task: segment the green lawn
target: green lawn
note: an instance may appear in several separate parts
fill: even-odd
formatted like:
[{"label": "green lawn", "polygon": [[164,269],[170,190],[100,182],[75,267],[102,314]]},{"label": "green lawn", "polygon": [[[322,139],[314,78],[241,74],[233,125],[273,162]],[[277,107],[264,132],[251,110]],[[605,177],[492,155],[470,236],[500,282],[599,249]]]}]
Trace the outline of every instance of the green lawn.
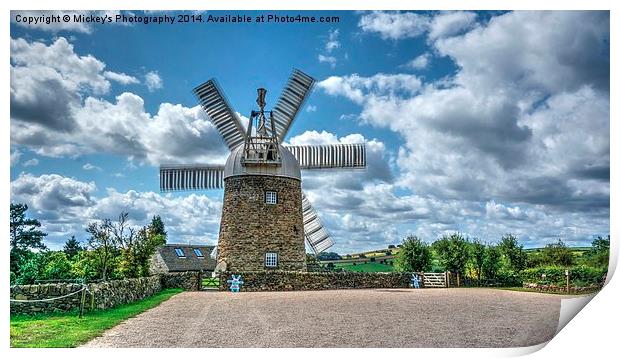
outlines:
[{"label": "green lawn", "polygon": [[335,265],[336,268],[342,268],[346,271],[357,272],[390,272],[394,271],[394,266],[382,264],[375,262],[366,262],[368,263],[358,264],[354,265],[350,263],[336,264]]},{"label": "green lawn", "polygon": [[99,310],[88,312],[80,319],[75,312],[29,316],[24,315],[12,316],[10,320],[10,347],[75,347],[100,335],[106,330],[115,326],[121,322],[138,314],[156,306],[182,291],[181,289],[167,289],[143,300],[105,310]]}]

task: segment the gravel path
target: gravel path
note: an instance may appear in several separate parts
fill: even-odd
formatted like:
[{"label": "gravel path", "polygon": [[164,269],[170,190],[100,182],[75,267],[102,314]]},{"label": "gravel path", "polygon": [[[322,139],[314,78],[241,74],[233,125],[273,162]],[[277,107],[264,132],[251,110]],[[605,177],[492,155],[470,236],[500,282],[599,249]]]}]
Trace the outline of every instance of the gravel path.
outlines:
[{"label": "gravel path", "polygon": [[486,289],[392,289],[234,293],[224,292],[185,292],[107,331],[101,336],[87,343],[84,347],[510,347],[535,345],[552,339],[558,324],[560,301],[565,296]]}]

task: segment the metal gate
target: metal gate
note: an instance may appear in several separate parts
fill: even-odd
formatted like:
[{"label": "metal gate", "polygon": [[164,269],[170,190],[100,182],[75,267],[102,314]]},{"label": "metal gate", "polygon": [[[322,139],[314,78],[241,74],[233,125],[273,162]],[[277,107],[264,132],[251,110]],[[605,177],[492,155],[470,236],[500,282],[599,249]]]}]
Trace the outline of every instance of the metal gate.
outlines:
[{"label": "metal gate", "polygon": [[424,273],[423,276],[424,287],[439,287],[443,288],[447,287],[446,282],[446,273]]}]

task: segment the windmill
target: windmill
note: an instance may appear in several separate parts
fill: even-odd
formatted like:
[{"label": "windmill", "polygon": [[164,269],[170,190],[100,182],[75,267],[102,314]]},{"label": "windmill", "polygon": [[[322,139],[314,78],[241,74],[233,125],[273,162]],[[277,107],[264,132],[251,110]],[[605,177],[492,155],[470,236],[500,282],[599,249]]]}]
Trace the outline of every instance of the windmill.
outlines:
[{"label": "windmill", "polygon": [[214,79],[210,79],[193,90],[202,107],[223,138],[231,152],[225,165],[161,165],[160,170],[160,191],[204,190],[225,188],[217,255],[218,270],[255,271],[269,269],[296,271],[305,271],[305,241],[316,255],[335,244],[312,205],[301,189],[301,170],[310,170],[352,168],[366,168],[365,143],[301,146],[286,146],[282,144],[294,120],[310,93],[315,79],[294,68],[281,95],[272,110],[265,110],[267,89],[258,88],[257,109],[251,111],[247,128],[243,125],[231,107]]}]

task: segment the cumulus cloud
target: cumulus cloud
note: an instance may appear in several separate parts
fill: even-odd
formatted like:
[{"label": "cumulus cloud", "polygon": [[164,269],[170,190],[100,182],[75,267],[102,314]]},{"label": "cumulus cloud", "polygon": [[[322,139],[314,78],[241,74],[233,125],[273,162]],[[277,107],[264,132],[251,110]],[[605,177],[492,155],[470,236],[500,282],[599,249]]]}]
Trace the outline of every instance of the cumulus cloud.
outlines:
[{"label": "cumulus cloud", "polygon": [[410,12],[383,12],[382,11],[365,14],[360,18],[358,25],[364,32],[378,33],[384,39],[396,40],[408,38],[414,38],[420,36],[426,32],[430,24],[430,20],[428,16]]},{"label": "cumulus cloud", "polygon": [[[452,60],[458,69],[454,75],[436,82],[424,83],[414,75],[393,74],[332,76],[318,83],[318,87],[331,96],[342,96],[361,106],[360,119],[373,126],[392,130],[403,138],[404,144],[397,153],[396,165],[400,174],[385,195],[400,187],[416,194],[397,197],[389,202],[396,203],[417,200],[420,208],[429,207],[432,219],[421,218],[408,230],[433,237],[447,230],[458,230],[498,238],[502,233],[513,232],[542,243],[562,235],[568,240],[585,242],[591,234],[608,232],[609,194],[609,12],[512,12],[493,17],[484,25],[474,25],[475,16],[463,13],[439,14],[431,24],[429,34],[435,52]],[[369,201],[361,197],[350,198],[351,205],[361,207]],[[403,31],[389,35],[386,31],[382,36],[387,39],[404,38]],[[315,196],[319,200],[339,200],[338,196]]]},{"label": "cumulus cloud", "polygon": [[39,163],[38,159],[34,158],[31,159],[23,163],[23,165],[24,167],[37,166]]},{"label": "cumulus cloud", "polygon": [[47,242],[51,248],[59,249],[70,234],[79,238],[86,235],[85,230],[88,222],[105,218],[115,219],[121,211],[128,211],[131,225],[140,226],[146,225],[154,215],[161,215],[167,229],[170,242],[196,242],[213,244],[216,242],[221,208],[221,200],[214,200],[202,195],[191,194],[182,198],[170,194],[164,195],[152,192],[138,192],[131,190],[123,193],[109,188],[102,197],[95,197],[96,186],[94,182],[84,182],[76,179],[54,174],[35,176],[31,174],[22,174],[11,183],[11,202],[28,203],[30,213],[42,222],[44,231],[48,233]]},{"label": "cumulus cloud", "polygon": [[82,166],[82,169],[89,171],[95,170],[100,171],[103,169],[90,163],[87,163]]},{"label": "cumulus cloud", "polygon": [[430,62],[431,55],[429,53],[425,53],[423,54],[418,56],[413,59],[405,64],[404,67],[407,67],[412,69],[421,70],[427,68]]},{"label": "cumulus cloud", "polygon": [[163,81],[159,75],[156,71],[149,71],[145,76],[145,83],[149,91],[152,92],[158,89],[164,88],[163,87]]},{"label": "cumulus cloud", "polygon": [[318,55],[318,59],[320,63],[328,63],[334,69],[336,65],[338,60],[334,55],[333,52],[338,49],[342,45],[338,39],[339,35],[339,29],[330,29],[328,32],[328,36],[324,46],[324,52]]},{"label": "cumulus cloud", "polygon": [[327,63],[331,65],[329,66],[335,67],[337,60],[334,56],[328,56],[321,54],[319,54],[318,57],[319,62],[322,63]]},{"label": "cumulus cloud", "polygon": [[[195,162],[206,162],[210,159],[223,161],[226,149],[217,131],[198,106],[191,108],[163,102],[153,116],[145,111],[143,98],[131,93],[122,93],[112,102],[97,98],[97,94],[108,93],[110,86],[109,80],[132,83],[132,77],[119,72],[105,71],[105,64],[91,55],[78,55],[71,44],[64,38],[59,38],[49,45],[18,39],[11,39],[11,144],[24,146],[41,155],[56,157],[73,156],[97,152],[116,154],[136,162],[157,165],[162,163]],[[163,85],[157,73],[152,72],[146,84],[155,87]]]},{"label": "cumulus cloud", "polygon": [[17,164],[20,160],[23,153],[17,149],[10,153],[10,166],[13,166]]},{"label": "cumulus cloud", "polygon": [[104,76],[109,79],[120,83],[124,85],[141,83],[140,82],[136,77],[135,77],[128,75],[124,73],[118,73],[110,71],[104,71]]},{"label": "cumulus cloud", "polygon": [[429,40],[435,40],[441,38],[453,36],[470,29],[475,23],[477,16],[475,13],[466,11],[456,11],[452,12],[443,12],[433,17],[431,22],[428,36]]},{"label": "cumulus cloud", "polygon": [[328,34],[328,39],[326,43],[325,44],[325,50],[329,53],[340,47],[340,43],[338,39],[339,34],[339,30],[337,29],[333,29],[335,30],[330,30]]}]

